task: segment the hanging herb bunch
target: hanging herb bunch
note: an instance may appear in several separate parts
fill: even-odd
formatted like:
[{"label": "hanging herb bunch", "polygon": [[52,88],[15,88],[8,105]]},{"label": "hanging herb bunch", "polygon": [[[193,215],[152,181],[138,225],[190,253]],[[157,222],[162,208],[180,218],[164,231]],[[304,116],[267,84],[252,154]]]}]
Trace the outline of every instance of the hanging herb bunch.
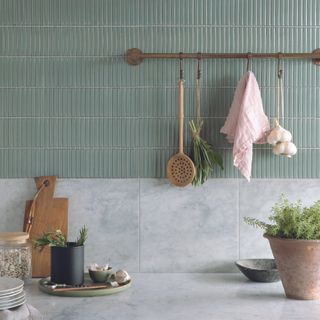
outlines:
[{"label": "hanging herb bunch", "polygon": [[203,127],[203,120],[201,119],[200,100],[200,93],[201,89],[200,84],[200,78],[201,74],[200,67],[200,57],[198,63],[196,83],[196,100],[197,116],[196,123],[193,119],[189,122],[189,126],[191,131],[192,139],[192,146],[191,157],[193,161],[196,168],[196,173],[194,179],[191,183],[195,186],[200,186],[208,179],[210,174],[213,170],[215,165],[218,165],[222,170],[224,169],[222,157],[214,150],[213,146],[203,139],[200,134]]}]

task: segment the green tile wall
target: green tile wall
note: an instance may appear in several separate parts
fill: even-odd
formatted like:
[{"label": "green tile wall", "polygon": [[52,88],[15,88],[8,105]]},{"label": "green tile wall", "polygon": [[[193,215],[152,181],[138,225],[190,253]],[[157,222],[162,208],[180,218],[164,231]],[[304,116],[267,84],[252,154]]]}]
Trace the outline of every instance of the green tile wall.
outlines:
[{"label": "green tile wall", "polygon": [[[128,48],[137,47],[147,52],[265,52],[309,52],[320,46],[320,1],[316,0],[76,0],[0,0],[0,177],[27,177],[50,174],[55,174],[61,177],[164,177],[167,159],[177,150],[177,88],[178,66],[176,61],[146,61],[138,67],[127,66],[122,55]],[[320,70],[309,61],[284,61],[285,79],[285,126],[292,131],[299,152],[293,159],[275,158],[267,145],[254,147],[253,178],[320,178]],[[213,60],[203,62],[202,112],[205,119],[204,134],[224,156],[225,170],[215,172],[214,177],[229,178],[240,176],[232,164],[232,147],[219,132],[229,109],[235,87],[245,68],[244,60]],[[260,84],[266,113],[272,118],[275,114],[276,61],[255,59],[252,67]],[[186,90],[186,121],[194,116],[194,92],[195,62],[188,60],[185,64]],[[186,127],[186,150],[190,143],[190,136]]]}]

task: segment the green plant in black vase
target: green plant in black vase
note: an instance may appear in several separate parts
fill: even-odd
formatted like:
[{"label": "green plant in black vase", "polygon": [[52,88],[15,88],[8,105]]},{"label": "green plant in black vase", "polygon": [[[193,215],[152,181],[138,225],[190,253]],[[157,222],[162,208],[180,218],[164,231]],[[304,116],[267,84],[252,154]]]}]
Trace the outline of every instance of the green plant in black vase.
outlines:
[{"label": "green plant in black vase", "polygon": [[[44,247],[48,246],[53,247],[67,247],[68,242],[67,241],[65,237],[62,233],[61,230],[56,230],[52,232],[43,233],[43,235],[39,238],[35,240],[34,241],[34,245],[35,247],[40,249],[41,251]],[[88,229],[85,225],[80,229],[78,237],[76,241],[76,246],[83,246],[88,236]]]}]

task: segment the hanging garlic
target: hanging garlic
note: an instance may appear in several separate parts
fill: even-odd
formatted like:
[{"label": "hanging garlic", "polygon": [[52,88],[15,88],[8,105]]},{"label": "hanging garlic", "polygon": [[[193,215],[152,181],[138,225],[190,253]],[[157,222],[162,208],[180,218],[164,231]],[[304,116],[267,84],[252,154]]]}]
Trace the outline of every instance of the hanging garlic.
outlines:
[{"label": "hanging garlic", "polygon": [[291,141],[292,137],[292,134],[287,130],[280,126],[278,121],[276,118],[275,122],[275,126],[271,131],[267,137],[267,142],[272,145],[276,145],[279,142],[284,142]]},{"label": "hanging garlic", "polygon": [[272,129],[267,137],[267,142],[273,146],[272,150],[275,155],[282,155],[287,157],[291,157],[297,153],[297,148],[294,143],[291,142],[292,138],[292,134],[287,130],[280,126],[279,122],[280,116],[280,105],[281,107],[281,113],[282,113],[281,117],[284,118],[284,106],[283,91],[283,87],[282,76],[283,70],[280,69],[280,54],[279,52],[278,61],[278,117],[275,121],[275,127]]}]

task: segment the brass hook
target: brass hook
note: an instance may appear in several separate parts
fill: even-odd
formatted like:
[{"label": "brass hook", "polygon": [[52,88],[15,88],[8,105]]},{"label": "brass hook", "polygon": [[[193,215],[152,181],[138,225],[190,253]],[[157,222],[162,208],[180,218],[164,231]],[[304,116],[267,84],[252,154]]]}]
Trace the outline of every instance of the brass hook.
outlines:
[{"label": "brass hook", "polygon": [[250,65],[251,60],[250,60],[252,56],[250,51],[249,53],[248,51],[247,56],[247,64],[246,68],[247,72],[250,71],[251,68]]},{"label": "brass hook", "polygon": [[202,58],[202,56],[201,52],[198,52],[198,56],[197,60],[198,58],[197,69],[197,79],[199,80],[201,76],[201,73],[200,62]]},{"label": "brass hook", "polygon": [[280,52],[278,52],[278,63],[277,68],[278,74],[278,78],[281,78],[283,74],[283,70],[281,68],[281,59],[282,53]]},{"label": "brass hook", "polygon": [[182,59],[183,52],[181,52],[179,53],[180,65],[180,80],[184,79],[183,78],[183,57]]}]

